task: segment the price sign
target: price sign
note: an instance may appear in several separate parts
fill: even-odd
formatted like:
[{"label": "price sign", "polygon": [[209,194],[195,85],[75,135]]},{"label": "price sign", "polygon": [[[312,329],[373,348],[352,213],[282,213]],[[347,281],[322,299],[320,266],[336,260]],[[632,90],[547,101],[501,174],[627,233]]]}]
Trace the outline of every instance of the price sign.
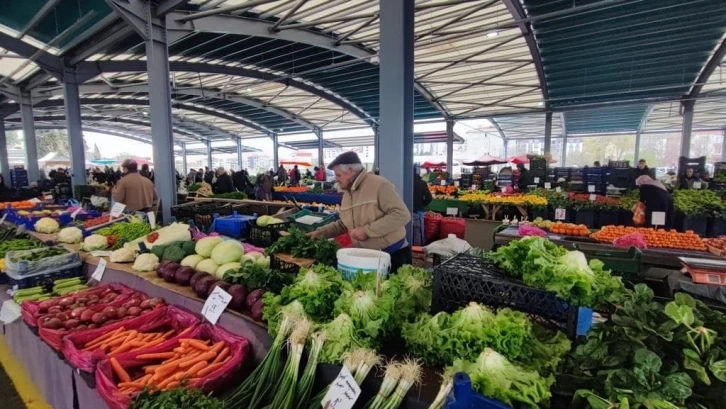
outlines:
[{"label": "price sign", "polygon": [[120,217],[123,212],[124,208],[125,210],[126,205],[118,202],[115,202],[110,212],[110,216],[111,218],[115,218]]},{"label": "price sign", "polygon": [[696,189],[701,189],[702,185],[702,183],[700,182],[693,182],[693,188]]},{"label": "price sign", "polygon": [[665,220],[666,216],[665,212],[653,212],[652,215],[651,224],[655,226],[664,226],[665,224]]},{"label": "price sign", "polygon": [[95,250],[97,251],[91,251],[91,255],[95,257],[110,257],[112,253],[112,251]]},{"label": "price sign", "polygon": [[338,376],[331,384],[329,390],[321,402],[322,409],[351,409],[357,400],[361,392],[361,390],[349,370],[344,366]]},{"label": "price sign", "polygon": [[101,282],[107,263],[105,259],[99,259],[99,262],[96,268],[91,277],[92,280],[96,280],[97,282]]},{"label": "price sign", "polygon": [[457,187],[459,187],[460,183],[459,185],[459,181],[454,181],[454,185]]},{"label": "price sign", "polygon": [[441,180],[441,181],[440,185],[442,186],[446,186],[447,182],[446,180]]},{"label": "price sign", "polygon": [[555,189],[557,193],[561,193],[562,190],[561,187],[556,187],[556,189]]},{"label": "price sign", "polygon": [[459,209],[456,207],[447,207],[446,212],[447,215],[454,216],[458,215],[458,213]]},{"label": "price sign", "polygon": [[588,185],[588,192],[593,193],[591,192],[595,192],[595,186],[593,185]]},{"label": "price sign", "polygon": [[147,215],[151,229],[155,229],[156,225],[155,213],[152,211],[151,211],[147,213]]},{"label": "price sign", "polygon": [[77,216],[82,210],[83,209],[79,207],[79,208],[74,211],[71,215],[72,218],[75,222],[75,220]]},{"label": "price sign", "polygon": [[204,304],[201,312],[204,318],[212,324],[215,325],[221,315],[224,311],[231,300],[232,296],[220,287],[216,287]]},{"label": "price sign", "polygon": [[551,189],[551,183],[549,182],[545,182],[544,185],[545,189]]},{"label": "price sign", "polygon": [[566,209],[559,208],[555,210],[555,219],[558,220],[565,220],[566,218]]},{"label": "price sign", "polygon": [[592,194],[589,196],[589,200],[591,201],[595,201],[597,200],[597,196],[596,194]]},{"label": "price sign", "polygon": [[534,183],[537,184],[541,183],[540,182],[540,178],[539,177],[535,177],[534,179]]}]

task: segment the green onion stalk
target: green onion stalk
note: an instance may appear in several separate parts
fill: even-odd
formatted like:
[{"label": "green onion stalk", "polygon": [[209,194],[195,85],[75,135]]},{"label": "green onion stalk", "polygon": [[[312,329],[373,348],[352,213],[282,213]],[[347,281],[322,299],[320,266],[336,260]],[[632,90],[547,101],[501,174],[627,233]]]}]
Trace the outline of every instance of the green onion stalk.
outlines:
[{"label": "green onion stalk", "polygon": [[295,406],[296,387],[299,375],[300,363],[311,326],[310,320],[297,321],[296,327],[289,338],[289,352],[282,377],[277,385],[276,392],[272,401],[268,408],[281,409],[291,409]]},{"label": "green onion stalk", "polygon": [[396,362],[392,362],[387,365],[384,379],[377,395],[366,404],[365,409],[383,409],[385,404],[389,397],[396,389],[396,387],[402,375],[402,364]]},{"label": "green onion stalk", "polygon": [[322,330],[312,334],[311,347],[308,356],[308,360],[302,376],[297,386],[295,394],[296,409],[304,409],[310,396],[315,379],[317,364],[318,366],[319,359],[318,359],[326,338],[326,332]]},{"label": "green onion stalk", "polygon": [[453,388],[453,377],[449,374],[442,374],[442,383],[439,391],[436,397],[429,407],[428,409],[441,409],[443,408],[447,398]]},{"label": "green onion stalk", "polygon": [[[295,323],[294,321],[285,316],[279,325],[279,329],[271,347],[263,361],[235,391],[232,396],[225,401],[225,407],[234,408],[240,408],[245,406],[248,402],[259,401],[258,397],[261,386],[269,385],[270,379],[275,380],[279,375],[280,369],[280,357],[282,346]],[[256,408],[250,403],[249,408]]]},{"label": "green onion stalk", "polygon": [[408,360],[403,364],[401,366],[401,377],[394,392],[386,401],[382,407],[384,409],[398,409],[406,395],[412,386],[420,382],[422,370],[420,365],[414,360]]},{"label": "green onion stalk", "polygon": [[369,373],[371,369],[381,364],[381,359],[379,355],[377,355],[375,351],[367,348],[359,348],[352,353],[357,354],[360,363],[354,375],[354,379],[358,385],[362,385],[363,382]]},{"label": "green onion stalk", "polygon": [[[343,361],[343,366],[348,369],[351,374],[355,374],[360,364],[360,355],[350,352],[345,354]],[[328,385],[315,396],[307,402],[308,409],[320,409],[323,400],[330,389],[330,385]]]}]

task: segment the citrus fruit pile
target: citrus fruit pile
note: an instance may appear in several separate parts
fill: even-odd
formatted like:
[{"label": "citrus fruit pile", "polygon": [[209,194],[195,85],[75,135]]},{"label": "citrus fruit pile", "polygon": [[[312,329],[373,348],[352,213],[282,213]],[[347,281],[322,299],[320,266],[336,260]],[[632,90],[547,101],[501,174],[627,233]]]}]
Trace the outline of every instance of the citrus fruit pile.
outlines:
[{"label": "citrus fruit pile", "polygon": [[628,227],[611,225],[603,227],[600,231],[592,234],[591,237],[601,242],[611,243],[618,238],[636,232],[643,234],[648,247],[657,248],[667,248],[688,250],[701,251],[706,251],[707,248],[700,236],[689,230],[685,232],[679,232],[673,229],[669,230],[661,229]]},{"label": "citrus fruit pile", "polygon": [[548,227],[551,233],[556,234],[568,236],[586,236],[590,235],[590,232],[586,225],[582,224],[578,225],[569,223],[563,223],[558,221],[554,223]]}]

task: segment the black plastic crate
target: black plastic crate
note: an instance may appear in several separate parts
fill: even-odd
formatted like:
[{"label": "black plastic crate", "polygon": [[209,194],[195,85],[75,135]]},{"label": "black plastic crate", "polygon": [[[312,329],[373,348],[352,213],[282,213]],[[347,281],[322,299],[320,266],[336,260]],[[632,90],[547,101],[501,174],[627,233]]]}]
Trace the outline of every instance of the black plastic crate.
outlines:
[{"label": "black plastic crate", "polygon": [[278,270],[284,273],[289,274],[297,275],[301,268],[299,265],[292,263],[287,262],[279,258],[274,254],[270,256],[270,268],[273,270]]},{"label": "black plastic crate", "polygon": [[529,287],[521,281],[508,276],[496,266],[485,261],[481,258],[466,254],[459,254],[434,268],[432,314],[443,311],[452,313],[471,302],[477,302],[495,308],[509,308],[529,314],[530,318],[548,328],[561,330],[573,340],[577,335],[579,308],[571,305],[550,292]]},{"label": "black plastic crate", "polygon": [[610,160],[608,163],[608,167],[610,168],[621,169],[629,168],[630,166],[629,162],[628,160],[614,161]]},{"label": "black plastic crate", "polygon": [[288,222],[273,224],[262,227],[257,225],[256,223],[250,222],[250,226],[248,228],[248,235],[247,242],[255,246],[265,248],[273,244],[280,236],[280,231],[285,231],[289,229],[290,223]]},{"label": "black plastic crate", "polygon": [[48,289],[52,289],[54,280],[85,276],[84,275],[83,266],[78,266],[67,269],[61,270],[51,273],[33,276],[16,280],[12,278],[8,277],[8,282],[11,287],[15,289],[22,289],[40,286],[44,286]]}]

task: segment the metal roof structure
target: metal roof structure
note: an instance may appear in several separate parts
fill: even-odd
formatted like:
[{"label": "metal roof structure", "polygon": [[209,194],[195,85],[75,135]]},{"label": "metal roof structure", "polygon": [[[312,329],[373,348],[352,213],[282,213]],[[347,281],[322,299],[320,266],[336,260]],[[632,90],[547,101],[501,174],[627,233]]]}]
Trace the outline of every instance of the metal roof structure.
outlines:
[{"label": "metal roof structure", "polygon": [[[556,112],[552,136],[623,132],[680,131],[682,117],[673,114],[672,105],[684,100],[696,100],[693,129],[715,129],[725,126],[718,118],[726,111],[720,65],[726,53],[726,2],[709,0],[597,0],[578,2],[559,0],[416,0],[414,119],[444,119],[491,118],[506,139],[544,134],[544,111]],[[214,129],[196,129],[193,134],[207,140],[228,140],[231,134],[242,139],[269,135],[375,126],[379,117],[378,60],[379,10],[377,0],[179,0],[158,2],[157,14],[165,16],[170,40],[169,55],[175,127],[182,129],[189,122],[208,124]],[[103,0],[27,0],[0,4],[0,90],[9,96],[0,102],[0,115],[15,115],[19,90],[30,90],[37,115],[44,115],[62,95],[60,80],[68,66],[77,67],[84,106],[107,118],[139,118],[148,107],[146,66],[143,39]]]},{"label": "metal roof structure", "polygon": [[[371,146],[375,145],[374,135],[361,135],[359,136],[352,136],[333,138],[325,138],[324,143],[326,148],[345,148]],[[430,132],[418,132],[414,133],[414,143],[447,143],[447,133],[444,131],[432,131]],[[298,141],[289,141],[285,142],[285,146],[292,149],[317,149],[318,145],[318,141],[313,139]],[[464,139],[459,135],[454,132],[454,143],[464,143]]]}]

